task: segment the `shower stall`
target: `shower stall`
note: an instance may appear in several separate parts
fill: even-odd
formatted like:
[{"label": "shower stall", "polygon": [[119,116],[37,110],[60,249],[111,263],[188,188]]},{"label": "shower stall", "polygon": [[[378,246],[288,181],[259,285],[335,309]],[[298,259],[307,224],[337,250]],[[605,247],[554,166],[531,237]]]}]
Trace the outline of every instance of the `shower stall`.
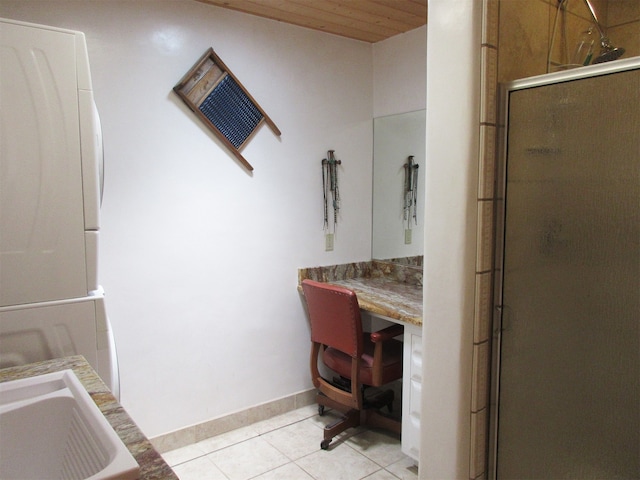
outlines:
[{"label": "shower stall", "polygon": [[498,182],[503,201],[497,216],[496,291],[493,345],[492,403],[489,461],[492,479],[595,479],[640,478],[640,57],[520,80],[504,86],[504,153]]}]

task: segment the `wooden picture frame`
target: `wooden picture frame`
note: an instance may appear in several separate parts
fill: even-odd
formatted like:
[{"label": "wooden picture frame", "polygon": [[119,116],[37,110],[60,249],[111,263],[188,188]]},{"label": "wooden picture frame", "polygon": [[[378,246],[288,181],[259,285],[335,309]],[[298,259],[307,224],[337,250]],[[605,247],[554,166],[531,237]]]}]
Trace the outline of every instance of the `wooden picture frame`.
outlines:
[{"label": "wooden picture frame", "polygon": [[253,167],[242,155],[240,151],[261,124],[266,123],[277,136],[281,135],[280,130],[223,62],[215,53],[213,48],[209,48],[197,62],[173,88],[175,92],[196,115],[223,143],[248,170],[252,171]]}]

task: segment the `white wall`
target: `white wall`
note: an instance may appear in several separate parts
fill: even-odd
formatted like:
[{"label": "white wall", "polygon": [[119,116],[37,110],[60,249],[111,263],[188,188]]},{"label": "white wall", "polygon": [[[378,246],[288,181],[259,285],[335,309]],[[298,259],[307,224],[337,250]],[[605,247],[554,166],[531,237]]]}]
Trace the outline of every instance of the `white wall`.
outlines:
[{"label": "white wall", "polygon": [[424,109],[426,105],[426,75],[427,53],[427,25],[390,38],[384,41],[373,44],[373,66],[374,70],[373,87],[374,100],[373,109],[373,114],[375,118],[383,116],[414,111]]},{"label": "white wall", "polygon": [[[123,404],[146,434],[151,437],[312,387],[308,371],[308,328],[296,287],[298,267],[369,260],[371,248],[371,185],[373,78],[371,45],[201,4],[192,0],[124,1],[50,0],[0,0],[0,16],[78,30],[86,33],[96,101],[101,114],[104,134],[106,171],[102,218],[100,279],[107,293],[107,306],[118,346]],[[278,139],[265,125],[242,152],[255,169],[250,175],[195,118],[174,94],[171,89],[210,45],[235,74],[283,132]],[[342,162],[340,182],[342,209],[333,252],[324,252],[322,195],[320,162],[332,148]]]},{"label": "white wall", "polygon": [[463,0],[429,0],[427,95],[427,157],[425,223],[427,227],[425,234],[422,412],[420,479],[440,479],[469,478],[472,343],[476,243],[478,150],[479,146],[480,32],[482,2]]},{"label": "white wall", "polygon": [[[423,255],[423,234],[425,225],[423,221],[424,187],[424,131],[422,135],[422,147],[413,147],[413,142],[419,142],[420,134],[412,135],[403,124],[405,117],[395,115],[426,109],[426,71],[427,25],[373,44],[373,110],[379,126],[395,124],[397,129],[402,129],[405,133],[395,133],[393,129],[379,128],[388,132],[389,139],[380,143],[380,131],[376,137],[374,154],[376,158],[374,176],[374,258],[388,258]],[[403,219],[403,192],[404,172],[401,166],[409,155],[416,155],[416,161],[423,166],[419,169],[418,200],[418,223],[412,227],[412,244],[405,244],[404,233],[407,223]],[[391,145],[394,135],[397,145]]]}]

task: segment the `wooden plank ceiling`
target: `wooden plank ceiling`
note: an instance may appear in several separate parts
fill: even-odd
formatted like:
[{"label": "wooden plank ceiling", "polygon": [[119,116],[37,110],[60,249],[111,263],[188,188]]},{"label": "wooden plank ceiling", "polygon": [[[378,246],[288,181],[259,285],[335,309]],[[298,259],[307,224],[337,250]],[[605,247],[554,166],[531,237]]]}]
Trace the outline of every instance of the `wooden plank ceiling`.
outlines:
[{"label": "wooden plank ceiling", "polygon": [[427,21],[427,0],[197,0],[205,3],[321,31],[371,43],[386,39],[393,36],[425,25]]}]

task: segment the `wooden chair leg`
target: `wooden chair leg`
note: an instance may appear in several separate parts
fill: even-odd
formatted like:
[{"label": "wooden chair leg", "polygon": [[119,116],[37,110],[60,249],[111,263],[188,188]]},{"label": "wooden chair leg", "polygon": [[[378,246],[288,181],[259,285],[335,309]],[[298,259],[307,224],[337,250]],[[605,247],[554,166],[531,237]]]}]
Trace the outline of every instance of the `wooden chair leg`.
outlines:
[{"label": "wooden chair leg", "polygon": [[344,405],[341,403],[334,400],[319,392],[316,396],[316,403],[320,406],[324,406],[343,413],[347,412],[351,409],[349,407]]},{"label": "wooden chair leg", "polygon": [[361,424],[360,411],[356,410],[350,410],[339,419],[324,427],[324,439],[321,443],[321,448],[326,450],[334,437],[339,434],[350,428],[356,427]]},{"label": "wooden chair leg", "polygon": [[392,390],[388,390],[379,392],[365,402],[366,406],[363,410],[354,409],[346,406],[327,396],[323,392],[318,392],[316,399],[319,409],[319,413],[322,417],[324,413],[324,407],[327,407],[342,414],[340,418],[324,428],[324,438],[321,442],[321,449],[327,450],[333,438],[337,435],[349,429],[365,424],[372,427],[387,430],[401,436],[401,422],[396,419],[382,413],[379,409],[386,406],[391,411],[391,405],[394,399],[394,394]]}]

